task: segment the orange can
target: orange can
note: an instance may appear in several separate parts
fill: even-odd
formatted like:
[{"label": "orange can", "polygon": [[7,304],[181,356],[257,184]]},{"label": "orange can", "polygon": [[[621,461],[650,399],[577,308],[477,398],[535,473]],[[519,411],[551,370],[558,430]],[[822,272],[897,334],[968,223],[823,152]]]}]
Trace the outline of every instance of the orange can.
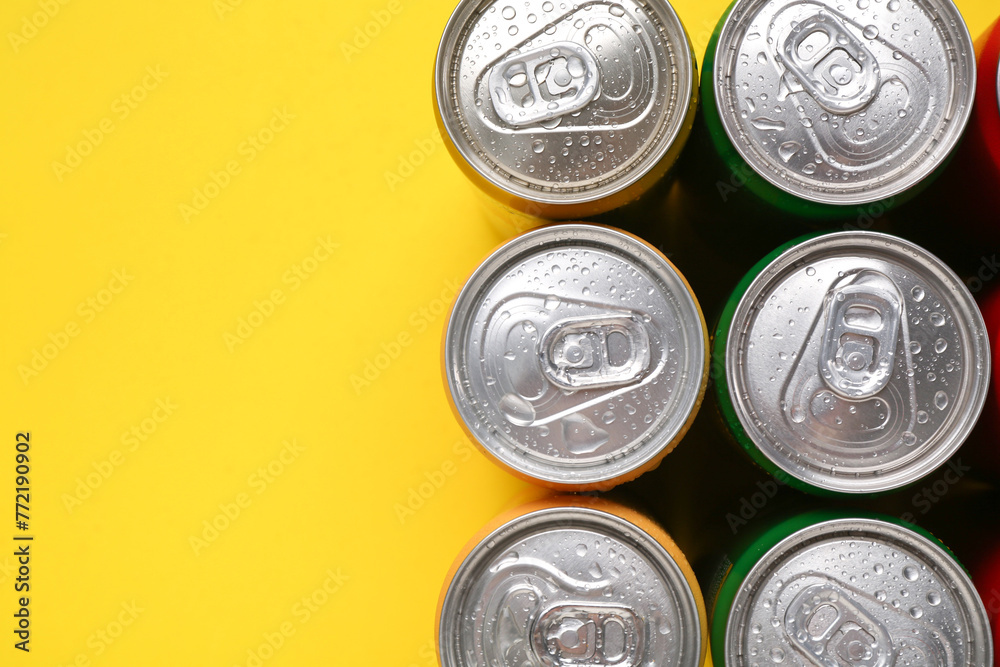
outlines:
[{"label": "orange can", "polygon": [[700,305],[687,280],[655,247],[621,230],[596,224],[566,223],[534,229],[505,243],[488,256],[464,284],[449,315],[442,357],[444,379],[455,415],[472,440],[497,464],[523,479],[564,492],[604,491],[653,469],[683,439],[702,403],[708,380],[708,335]]},{"label": "orange can", "polygon": [[517,667],[526,664],[565,665],[647,665],[679,667],[701,667],[706,664],[707,624],[703,596],[688,561],[668,534],[646,515],[611,501],[591,497],[559,496],[531,503],[497,517],[467,544],[449,571],[439,601],[435,634],[441,667],[470,667],[483,664]]}]

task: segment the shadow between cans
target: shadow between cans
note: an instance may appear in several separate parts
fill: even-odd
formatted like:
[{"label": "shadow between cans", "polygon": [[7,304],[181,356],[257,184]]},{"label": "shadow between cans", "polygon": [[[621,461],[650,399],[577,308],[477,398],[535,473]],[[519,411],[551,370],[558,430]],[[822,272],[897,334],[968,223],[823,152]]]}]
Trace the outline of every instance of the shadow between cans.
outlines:
[{"label": "shadow between cans", "polygon": [[820,497],[787,487],[753,463],[725,431],[711,391],[689,432],[658,468],[609,492],[609,497],[648,513],[664,527],[689,559],[703,588],[709,587],[722,560],[748,546],[772,525],[795,515],[818,510],[876,513],[925,528],[951,547],[960,561],[976,562],[984,531],[1000,531],[1000,493],[995,486],[977,477],[974,466],[959,454],[926,478],[906,488],[876,496],[867,495]]}]

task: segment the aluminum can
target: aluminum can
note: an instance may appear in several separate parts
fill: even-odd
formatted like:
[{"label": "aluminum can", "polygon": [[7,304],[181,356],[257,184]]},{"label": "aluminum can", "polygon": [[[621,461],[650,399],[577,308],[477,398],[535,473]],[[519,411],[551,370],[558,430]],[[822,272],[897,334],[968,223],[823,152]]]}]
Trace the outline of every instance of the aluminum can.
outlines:
[{"label": "aluminum can", "polygon": [[636,199],[661,178],[675,161],[689,134],[697,104],[697,74],[692,47],[677,14],[666,0],[602,0],[572,5],[556,0],[462,0],[443,32],[435,65],[435,109],[442,136],[459,166],[479,188],[508,208],[543,219],[578,219],[611,210]]},{"label": "aluminum can", "polygon": [[613,667],[702,667],[707,651],[707,623],[702,595],[689,564],[669,536],[645,515],[596,497],[554,498],[524,507],[495,520],[470,542],[457,559],[446,580],[440,600],[437,628],[438,655],[442,667],[602,666]]},{"label": "aluminum can", "polygon": [[713,362],[719,408],[735,439],[759,464],[794,487],[820,494],[873,494],[910,485],[940,467],[966,439],[986,400],[990,374],[989,345],[983,318],[967,287],[946,265],[925,250],[903,239],[875,232],[840,232],[799,239],[767,256],[739,284],[724,309],[714,341]]},{"label": "aluminum can", "polygon": [[708,374],[707,331],[698,301],[683,277],[661,253],[638,238],[609,227],[576,223],[545,226],[515,238],[495,250],[474,272],[457,296],[444,334],[443,371],[454,411],[473,441],[497,463],[524,479],[564,491],[605,490],[655,467],[687,431],[703,399]]},{"label": "aluminum can", "polygon": [[993,645],[984,605],[963,567],[940,542],[922,530],[886,518],[825,513],[803,514],[772,526],[724,566],[714,601],[711,620],[712,653],[718,666],[735,667],[770,664],[811,665],[818,667],[887,667],[891,666],[982,667],[993,664]]},{"label": "aluminum can", "polygon": [[898,205],[915,194],[950,156],[969,120],[975,93],[976,65],[972,41],[962,17],[951,0],[861,0],[846,2],[827,0],[736,0],[722,18],[709,44],[702,72],[705,123],[712,142],[727,169],[741,177],[739,188],[775,209],[802,219],[824,219],[863,216],[875,202],[879,211]]}]

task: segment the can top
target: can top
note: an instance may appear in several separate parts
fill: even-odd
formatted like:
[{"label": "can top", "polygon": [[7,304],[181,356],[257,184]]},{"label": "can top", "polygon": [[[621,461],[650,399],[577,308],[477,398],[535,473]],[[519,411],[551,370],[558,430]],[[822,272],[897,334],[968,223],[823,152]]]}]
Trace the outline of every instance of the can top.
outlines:
[{"label": "can top", "polygon": [[751,570],[734,599],[726,627],[724,664],[738,666],[786,662],[831,667],[843,665],[882,667],[893,665],[933,665],[943,667],[972,667],[992,664],[992,645],[986,611],[969,578],[959,564],[937,544],[909,529],[879,519],[849,519],[826,521],[798,531],[767,552]]},{"label": "can top", "polygon": [[646,666],[698,667],[701,654],[701,622],[696,599],[678,564],[656,540],[635,525],[612,514],[588,508],[565,507],[535,511],[508,522],[477,545],[459,567],[445,595],[442,606],[439,633],[440,656],[443,667],[544,665],[549,667],[602,665],[610,667]]},{"label": "can top", "polygon": [[944,263],[923,249],[897,237],[871,232],[842,232],[818,236],[794,246],[769,263],[753,280],[736,307],[725,350],[729,396],[745,432],[759,451],[780,469],[816,488],[845,493],[874,493],[896,488],[916,481],[945,462],[963,442],[980,414],[989,384],[989,347],[983,318],[966,286]]},{"label": "can top", "polygon": [[664,156],[681,131],[691,103],[695,80],[693,53],[679,18],[666,0],[600,0],[578,4],[546,0],[462,0],[446,26],[436,58],[435,82],[438,111],[451,142],[477,173],[502,190],[529,201],[559,205],[591,202],[624,190],[639,180]]},{"label": "can top", "polygon": [[666,259],[646,243],[617,229],[587,224],[562,224],[537,229],[509,241],[485,260],[459,292],[446,332],[444,364],[454,408],[474,438],[503,464],[521,474],[556,486],[581,487],[614,480],[651,462],[687,428],[703,396],[707,369],[707,342],[702,313],[687,283]]},{"label": "can top", "polygon": [[760,175],[783,190],[807,200],[836,205],[857,205],[891,198],[913,186],[940,166],[959,140],[971,114],[975,91],[976,64],[972,39],[959,12],[951,0],[861,0],[837,3],[832,0],[738,0],[720,33],[715,57],[714,94],[726,133],[742,157]]}]

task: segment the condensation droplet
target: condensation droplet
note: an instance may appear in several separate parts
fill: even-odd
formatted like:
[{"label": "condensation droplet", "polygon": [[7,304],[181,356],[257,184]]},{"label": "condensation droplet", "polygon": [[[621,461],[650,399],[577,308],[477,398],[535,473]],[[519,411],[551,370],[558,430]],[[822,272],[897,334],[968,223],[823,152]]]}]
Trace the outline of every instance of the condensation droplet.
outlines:
[{"label": "condensation droplet", "polygon": [[786,163],[797,153],[801,150],[802,146],[797,142],[793,141],[789,141],[781,144],[778,149],[779,157]]},{"label": "condensation droplet", "polygon": [[773,130],[779,131],[787,129],[784,121],[772,119],[764,117],[759,117],[752,120],[751,123],[756,129],[764,131]]},{"label": "condensation droplet", "polygon": [[501,412],[508,421],[516,425],[530,425],[534,420],[536,415],[534,407],[527,401],[517,394],[507,393],[502,398],[499,403],[499,408]]},{"label": "condensation droplet", "polygon": [[935,343],[934,348],[935,352],[939,354],[945,352],[948,346],[947,341],[940,337]]},{"label": "condensation droplet", "polygon": [[949,398],[947,394],[943,391],[938,391],[934,397],[934,403],[935,407],[939,410],[943,410],[947,408],[949,402]]}]

